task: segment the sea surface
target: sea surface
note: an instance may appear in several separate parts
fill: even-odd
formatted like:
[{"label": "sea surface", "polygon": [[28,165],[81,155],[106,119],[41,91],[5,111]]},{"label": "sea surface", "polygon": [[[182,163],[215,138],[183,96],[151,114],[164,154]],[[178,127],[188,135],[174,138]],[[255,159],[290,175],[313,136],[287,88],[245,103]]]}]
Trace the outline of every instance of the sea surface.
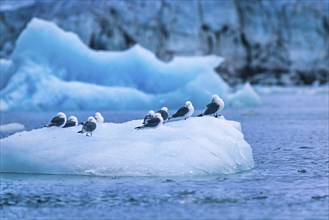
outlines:
[{"label": "sea surface", "polygon": [[[262,90],[263,106],[255,108],[226,108],[223,113],[226,118],[241,122],[243,132],[248,143],[252,146],[255,164],[252,170],[236,174],[186,177],[112,177],[90,176],[18,174],[1,173],[1,182],[0,203],[1,219],[329,219],[329,163],[328,90],[315,90],[311,88],[299,88],[270,91]],[[16,122],[23,123],[28,130],[42,126],[55,114],[54,112],[38,113],[18,113],[1,113],[1,124]],[[106,119],[118,123],[143,117],[146,112],[102,112]],[[95,112],[71,112],[82,119]],[[2,134],[3,138],[9,134]]]}]

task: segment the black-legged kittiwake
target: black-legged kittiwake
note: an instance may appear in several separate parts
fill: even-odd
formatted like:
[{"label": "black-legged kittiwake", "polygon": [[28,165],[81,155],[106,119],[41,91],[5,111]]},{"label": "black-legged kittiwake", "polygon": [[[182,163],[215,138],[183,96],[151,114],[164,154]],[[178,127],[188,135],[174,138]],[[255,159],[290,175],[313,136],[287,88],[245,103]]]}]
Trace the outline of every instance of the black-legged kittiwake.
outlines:
[{"label": "black-legged kittiwake", "polygon": [[157,111],[157,113],[160,113],[162,117],[164,122],[167,121],[168,117],[168,108],[166,107],[162,107],[161,110]]},{"label": "black-legged kittiwake", "polygon": [[66,121],[66,116],[63,112],[59,112],[46,126],[47,127],[52,127],[54,126],[59,127],[63,127],[65,125]]},{"label": "black-legged kittiwake", "polygon": [[211,103],[209,103],[206,107],[205,111],[197,116],[201,117],[205,115],[212,115],[212,113],[215,117],[219,117],[218,116],[217,112],[222,111],[224,108],[224,101],[217,95],[212,95],[212,99]]},{"label": "black-legged kittiwake", "polygon": [[163,118],[162,118],[160,113],[155,113],[153,118],[152,118],[148,120],[147,120],[145,124],[141,126],[135,127],[135,129],[139,129],[137,130],[144,128],[156,128],[162,124],[163,122]]},{"label": "black-legged kittiwake", "polygon": [[100,112],[96,112],[94,118],[95,118],[97,122],[102,123],[104,122],[104,119]]},{"label": "black-legged kittiwake", "polygon": [[169,118],[170,119],[185,119],[185,120],[191,116],[194,112],[194,108],[191,102],[190,101],[186,101],[185,104],[185,106],[181,107],[176,113]]},{"label": "black-legged kittiwake", "polygon": [[146,124],[148,120],[152,119],[154,116],[155,112],[152,110],[150,110],[146,116],[145,115],[144,120],[142,124]]},{"label": "black-legged kittiwake", "polygon": [[78,121],[77,117],[73,116],[70,116],[67,121],[65,125],[62,127],[64,128],[77,126],[78,125]]},{"label": "black-legged kittiwake", "polygon": [[92,116],[88,117],[88,118],[87,122],[83,123],[83,125],[82,130],[77,133],[86,133],[86,136],[89,136],[89,133],[92,137],[92,133],[96,128],[96,119]]}]

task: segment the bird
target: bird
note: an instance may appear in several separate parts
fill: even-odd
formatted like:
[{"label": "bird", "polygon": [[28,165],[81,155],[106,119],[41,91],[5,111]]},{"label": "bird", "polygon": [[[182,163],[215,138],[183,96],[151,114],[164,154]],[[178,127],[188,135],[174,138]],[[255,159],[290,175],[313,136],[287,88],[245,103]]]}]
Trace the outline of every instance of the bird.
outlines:
[{"label": "bird", "polygon": [[140,130],[138,129],[149,128],[156,128],[162,124],[163,123],[163,119],[160,113],[155,113],[153,118],[152,118],[148,120],[147,120],[145,124],[141,126],[135,127],[135,129]]},{"label": "bird", "polygon": [[65,125],[66,121],[66,115],[62,112],[58,112],[56,116],[52,118],[50,122],[45,126],[48,127],[52,127],[54,126],[59,127],[63,127]]},{"label": "bird", "polygon": [[104,122],[104,119],[100,112],[96,112],[94,118],[95,118],[97,122],[102,123]]},{"label": "bird", "polygon": [[212,95],[212,99],[211,103],[207,104],[207,105],[203,113],[199,114],[198,117],[201,117],[205,115],[214,115],[216,117],[220,116],[216,113],[219,111],[222,111],[224,108],[224,101],[217,95]]},{"label": "bird", "polygon": [[63,127],[64,128],[73,127],[78,125],[78,121],[77,117],[74,116],[70,116],[69,118]]},{"label": "bird", "polygon": [[168,108],[166,107],[162,107],[161,109],[156,112],[156,113],[160,113],[162,117],[164,122],[167,121],[168,117]]},{"label": "bird", "polygon": [[82,130],[77,133],[86,133],[86,136],[89,136],[89,133],[92,137],[92,132],[94,132],[94,130],[95,130],[97,126],[96,125],[96,119],[92,116],[88,117],[88,120],[84,123],[83,124]]},{"label": "bird", "polygon": [[148,120],[152,119],[154,116],[155,112],[152,110],[150,110],[146,116],[145,115],[144,120],[142,124],[146,124]]},{"label": "bird", "polygon": [[186,101],[185,104],[185,106],[181,107],[178,111],[169,118],[169,120],[175,118],[177,119],[184,118],[185,120],[191,116],[194,112],[194,108],[191,102],[190,101]]}]

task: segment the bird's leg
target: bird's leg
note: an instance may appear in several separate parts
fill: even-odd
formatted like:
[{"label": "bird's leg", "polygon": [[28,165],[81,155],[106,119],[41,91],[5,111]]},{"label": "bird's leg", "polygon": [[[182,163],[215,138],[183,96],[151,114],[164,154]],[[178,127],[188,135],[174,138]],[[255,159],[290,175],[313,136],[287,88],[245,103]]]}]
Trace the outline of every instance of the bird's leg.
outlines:
[{"label": "bird's leg", "polygon": [[218,118],[218,114],[216,113],[213,115],[217,118]]}]

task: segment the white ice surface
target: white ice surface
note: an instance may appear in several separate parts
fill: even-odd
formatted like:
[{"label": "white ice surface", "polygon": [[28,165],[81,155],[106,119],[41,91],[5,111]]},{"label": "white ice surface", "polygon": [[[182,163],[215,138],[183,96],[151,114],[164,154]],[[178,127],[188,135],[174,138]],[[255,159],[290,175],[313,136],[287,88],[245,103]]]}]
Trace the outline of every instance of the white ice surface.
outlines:
[{"label": "white ice surface", "polygon": [[12,172],[58,174],[98,175],[113,176],[178,176],[201,175],[234,173],[252,168],[254,164],[251,146],[245,141],[240,129],[240,123],[233,121],[206,116],[201,118],[195,117],[185,120],[167,123],[156,129],[147,129],[137,130],[133,128],[141,124],[143,120],[136,120],[120,124],[106,123],[97,124],[97,128],[92,137],[88,137],[83,134],[78,134],[80,127],[66,128],[45,128],[21,132],[1,140],[1,172]]}]

